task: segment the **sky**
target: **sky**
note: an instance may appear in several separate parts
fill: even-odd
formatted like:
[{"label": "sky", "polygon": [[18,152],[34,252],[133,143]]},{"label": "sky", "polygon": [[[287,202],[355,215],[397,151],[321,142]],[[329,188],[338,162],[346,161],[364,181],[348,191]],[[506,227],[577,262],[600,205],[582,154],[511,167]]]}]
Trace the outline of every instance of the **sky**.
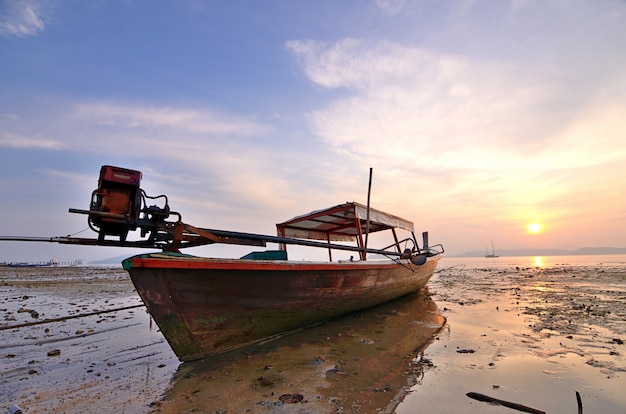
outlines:
[{"label": "sky", "polygon": [[[92,236],[85,215],[68,214],[68,208],[87,209],[102,165],[113,165],[143,171],[142,188],[150,195],[167,194],[171,209],[181,213],[184,222],[201,227],[275,235],[275,224],[310,211],[349,201],[367,203],[369,168],[373,169],[371,206],[414,221],[417,232],[429,230],[431,243],[442,243],[450,255],[483,250],[493,242],[498,250],[535,247],[539,248],[626,247],[626,3],[620,0],[353,0],[339,1],[63,0],[0,0],[0,236]],[[135,252],[119,248],[0,242],[0,261],[93,260]],[[224,246],[207,246],[189,253],[216,256],[233,254]]]}]

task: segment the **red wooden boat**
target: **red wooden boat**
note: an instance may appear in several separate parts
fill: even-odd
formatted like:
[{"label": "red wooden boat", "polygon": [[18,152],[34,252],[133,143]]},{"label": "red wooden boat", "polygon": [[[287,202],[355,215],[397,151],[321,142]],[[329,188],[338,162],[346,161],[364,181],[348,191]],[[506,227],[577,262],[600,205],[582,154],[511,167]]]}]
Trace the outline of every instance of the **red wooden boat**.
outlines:
[{"label": "red wooden boat", "polygon": [[[300,328],[313,325],[343,314],[379,304],[415,291],[425,286],[435,270],[443,249],[429,248],[418,250],[413,234],[413,225],[409,221],[371,209],[370,233],[388,229],[394,237],[393,244],[377,253],[389,255],[388,259],[365,260],[365,254],[358,254],[359,260],[326,262],[289,261],[285,250],[256,252],[239,259],[202,258],[178,254],[145,254],[126,259],[124,263],[137,290],[155,321],[180,360],[193,360],[256,342]],[[326,210],[314,212],[277,225],[279,237],[305,237],[333,242],[349,239],[357,240],[357,252],[361,253],[367,224],[365,218],[366,207],[355,203],[346,203]],[[409,230],[410,236],[402,241],[397,238],[397,229]]]},{"label": "red wooden boat", "polygon": [[[72,213],[88,214],[88,225],[99,234],[97,239],[66,237],[41,238],[25,237],[0,238],[4,240],[38,241],[71,244],[157,248],[163,252],[139,255],[124,260],[123,264],[148,310],[178,357],[185,361],[220,353],[319,323],[337,316],[376,305],[422,289],[431,277],[444,250],[441,245],[429,245],[427,232],[423,233],[420,248],[411,221],[368,207],[360,204],[351,202],[299,216],[277,225],[277,236],[272,236],[199,228],[183,223],[180,214],[170,211],[166,196],[150,197],[139,187],[141,172],[110,166],[102,166],[97,189],[93,193],[89,210],[69,209]],[[259,246],[274,242],[278,249],[253,252],[239,259],[204,258],[181,254],[182,248],[213,243],[224,243]],[[328,249],[328,261],[305,261],[287,260],[287,245],[297,245]],[[385,233],[389,235],[385,247],[373,248],[369,244],[370,235],[380,241]],[[128,233],[137,229],[142,230],[140,239],[127,240]],[[333,260],[333,252],[340,252],[350,260]],[[161,199],[163,206],[147,205]],[[178,217],[176,221],[167,221],[170,216]]]}]

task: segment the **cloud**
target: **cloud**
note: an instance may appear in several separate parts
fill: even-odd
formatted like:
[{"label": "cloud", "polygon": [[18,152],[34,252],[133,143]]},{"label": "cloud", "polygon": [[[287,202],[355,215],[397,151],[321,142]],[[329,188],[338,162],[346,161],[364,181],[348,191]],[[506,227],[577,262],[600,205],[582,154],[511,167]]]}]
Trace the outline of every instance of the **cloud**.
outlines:
[{"label": "cloud", "polygon": [[[227,209],[229,205],[256,205],[258,209],[269,208],[285,202],[288,196],[286,179],[282,174],[288,166],[284,159],[288,158],[290,151],[286,148],[276,152],[277,142],[273,125],[252,117],[199,107],[177,107],[122,103],[109,101],[74,102],[59,102],[53,107],[34,108],[31,114],[3,116],[0,146],[23,150],[19,156],[26,156],[25,151],[33,149],[64,150],[60,157],[71,153],[82,158],[101,159],[103,163],[122,163],[124,167],[140,169],[145,172],[146,183],[157,182],[161,192],[174,196],[188,207],[184,211],[207,211],[207,203],[212,204],[211,210]],[[199,188],[203,194],[197,199],[190,199],[187,194],[196,194]]]},{"label": "cloud", "polygon": [[45,25],[40,4],[38,2],[25,0],[19,1],[9,1],[3,2],[3,7],[0,8],[0,36],[15,36],[19,37],[34,36],[45,29]]},{"label": "cloud", "polygon": [[[626,128],[625,107],[618,102],[626,96],[597,99],[587,94],[591,89],[608,87],[600,80],[585,77],[587,73],[567,73],[566,68],[549,64],[540,64],[533,70],[517,62],[451,54],[418,46],[382,41],[344,39],[333,43],[313,41],[291,41],[286,45],[297,57],[310,80],[323,87],[342,91],[339,98],[309,114],[310,122],[320,138],[343,154],[370,160],[387,160],[389,164],[402,164],[414,168],[485,169],[546,169],[573,168],[601,163],[626,155],[619,144],[619,130]],[[606,152],[606,146],[617,147],[613,152]],[[585,82],[571,84],[579,78]]]},{"label": "cloud", "polygon": [[375,5],[384,13],[392,16],[397,14],[401,12],[405,5],[405,0],[375,0]]},{"label": "cloud", "polygon": [[205,109],[121,104],[110,102],[94,102],[92,103],[83,103],[76,106],[69,116],[77,122],[94,126],[131,131],[140,135],[144,132],[152,131],[161,134],[165,132],[189,135],[200,135],[210,139],[230,137],[248,137],[267,133],[271,130],[266,126],[246,117],[227,114]]},{"label": "cloud", "polygon": [[423,65],[431,57],[429,53],[419,48],[405,47],[399,44],[391,42],[368,42],[364,40],[352,38],[346,38],[334,43],[328,43],[310,40],[287,42],[287,47],[292,50],[303,66],[306,74],[313,82],[328,88],[353,88],[361,90],[370,89],[384,82],[390,84],[406,81],[413,76],[422,74]]},{"label": "cloud", "polygon": [[[250,143],[264,138],[274,130],[271,126],[246,116],[225,113],[205,108],[154,106],[103,101],[64,103],[56,105],[34,108],[30,114],[2,116],[0,145],[15,148],[38,148],[54,150],[63,149],[77,152],[111,154],[127,153],[172,162],[186,162],[195,161],[223,149],[231,150],[236,153],[245,153]],[[211,159],[212,163],[225,162],[226,157],[218,159]]]},{"label": "cloud", "polygon": [[57,140],[51,139],[42,139],[23,136],[9,132],[4,131],[0,131],[0,147],[5,147],[19,149],[32,149],[57,150],[63,149],[65,145]]}]

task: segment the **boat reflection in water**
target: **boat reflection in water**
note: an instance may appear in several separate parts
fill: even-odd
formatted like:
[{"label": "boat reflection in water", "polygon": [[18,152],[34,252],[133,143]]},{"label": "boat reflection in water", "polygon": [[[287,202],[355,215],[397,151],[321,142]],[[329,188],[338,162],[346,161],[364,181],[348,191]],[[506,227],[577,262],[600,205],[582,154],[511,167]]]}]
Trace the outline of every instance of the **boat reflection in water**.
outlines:
[{"label": "boat reflection in water", "polygon": [[348,314],[312,328],[306,329],[284,337],[197,361],[182,363],[160,408],[167,412],[186,412],[190,410],[236,412],[254,412],[263,407],[277,407],[291,401],[300,403],[307,412],[329,412],[358,410],[364,412],[391,411],[402,400],[406,390],[420,378],[422,366],[416,358],[428,345],[446,323],[426,289],[372,308]]}]

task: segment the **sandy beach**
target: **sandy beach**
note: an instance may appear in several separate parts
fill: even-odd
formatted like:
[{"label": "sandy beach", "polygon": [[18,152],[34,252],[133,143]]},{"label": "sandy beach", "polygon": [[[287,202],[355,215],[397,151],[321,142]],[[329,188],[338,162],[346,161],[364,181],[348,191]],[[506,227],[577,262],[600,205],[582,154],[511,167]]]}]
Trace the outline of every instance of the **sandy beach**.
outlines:
[{"label": "sandy beach", "polygon": [[258,346],[244,348],[210,359],[181,365],[146,313],[123,269],[86,267],[14,269],[0,267],[0,325],[1,387],[0,406],[18,405],[26,413],[62,412],[147,413],[393,413],[512,413],[516,410],[471,399],[465,394],[473,392],[551,413],[577,413],[577,390],[585,413],[622,413],[626,408],[626,362],[624,358],[626,334],[626,263],[577,266],[565,263],[543,266],[519,266],[503,260],[483,266],[457,260],[444,260],[428,289],[378,307],[358,312]]}]

